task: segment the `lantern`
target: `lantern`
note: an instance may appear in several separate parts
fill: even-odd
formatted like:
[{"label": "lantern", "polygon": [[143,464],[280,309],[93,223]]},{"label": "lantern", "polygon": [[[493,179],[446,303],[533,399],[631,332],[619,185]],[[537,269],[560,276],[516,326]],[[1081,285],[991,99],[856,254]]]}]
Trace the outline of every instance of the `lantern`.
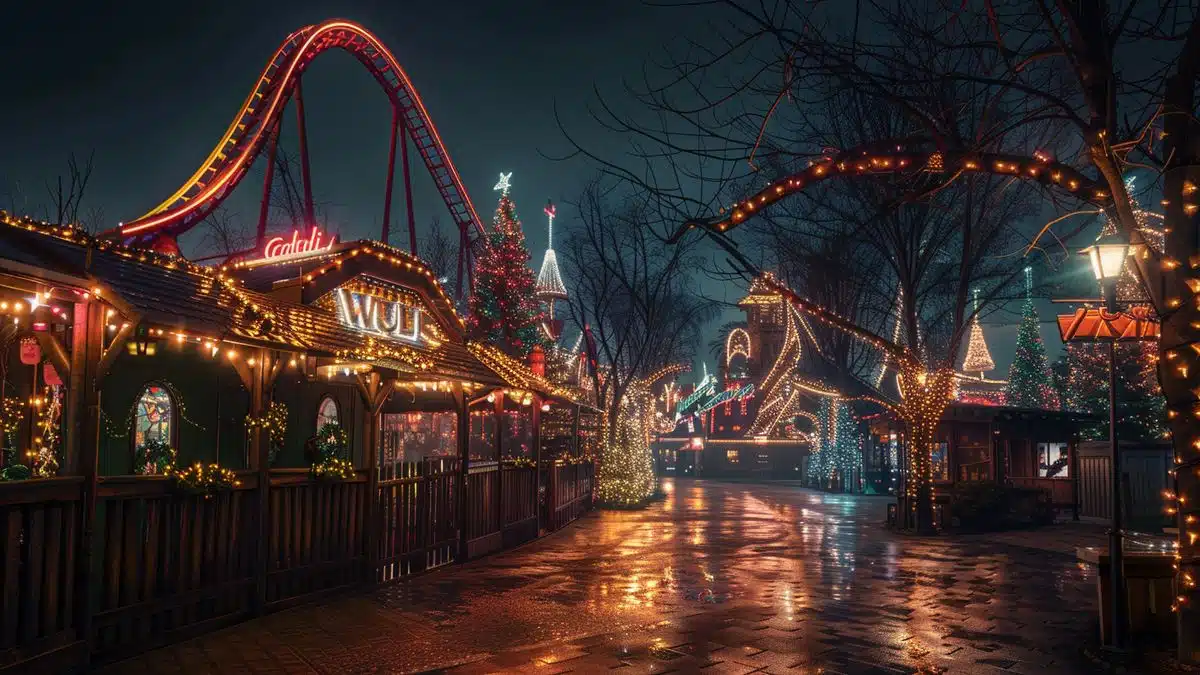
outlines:
[{"label": "lantern", "polygon": [[540,377],[545,377],[545,355],[541,345],[535,345],[529,355],[529,362],[531,371],[536,375]]},{"label": "lantern", "polygon": [[21,340],[19,349],[21,362],[26,365],[35,365],[41,361],[41,350],[37,340],[31,337],[28,337]]},{"label": "lantern", "polygon": [[1082,251],[1089,259],[1096,280],[1103,283],[1110,280],[1114,280],[1121,276],[1129,249],[1128,243],[1117,234],[1109,234],[1101,237],[1091,246]]},{"label": "lantern", "polygon": [[43,377],[44,381],[47,386],[62,386],[62,381],[56,369],[52,363],[47,362],[44,366],[43,371]]}]

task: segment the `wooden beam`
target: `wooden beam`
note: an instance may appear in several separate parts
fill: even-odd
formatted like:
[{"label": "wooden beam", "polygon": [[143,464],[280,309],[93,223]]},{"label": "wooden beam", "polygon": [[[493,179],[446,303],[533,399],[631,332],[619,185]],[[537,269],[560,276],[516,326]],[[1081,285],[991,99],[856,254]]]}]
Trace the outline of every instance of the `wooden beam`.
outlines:
[{"label": "wooden beam", "polygon": [[[103,352],[96,370],[97,387],[108,373],[126,343],[133,333],[137,324],[140,319],[135,318],[123,324],[107,347]],[[101,320],[102,324],[101,331],[106,330],[106,319],[102,316]]]},{"label": "wooden beam", "polygon": [[461,563],[466,561],[468,552],[467,541],[467,529],[465,523],[468,504],[467,498],[470,432],[469,419],[469,404],[467,400],[465,390],[460,382],[455,388],[454,395],[455,405],[457,413],[456,442],[458,446],[458,483],[456,487],[460,524],[459,529],[459,539],[456,560]]},{"label": "wooden beam", "polygon": [[71,364],[60,342],[48,331],[35,331],[34,334],[43,352],[57,371],[61,379],[65,381],[69,379],[72,368]]},{"label": "wooden beam", "polygon": [[382,385],[376,393],[375,400],[372,404],[372,414],[378,416],[381,412],[382,408],[390,398],[395,389],[397,384],[397,380],[393,378]]}]

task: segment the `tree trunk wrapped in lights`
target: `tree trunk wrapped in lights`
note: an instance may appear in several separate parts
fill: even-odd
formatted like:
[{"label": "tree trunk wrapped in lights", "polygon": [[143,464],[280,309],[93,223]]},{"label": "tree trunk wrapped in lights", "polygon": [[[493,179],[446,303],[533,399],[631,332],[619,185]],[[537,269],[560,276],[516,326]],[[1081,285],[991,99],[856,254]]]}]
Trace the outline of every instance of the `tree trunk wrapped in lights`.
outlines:
[{"label": "tree trunk wrapped in lights", "polygon": [[908,469],[905,482],[905,507],[913,514],[915,527],[918,531],[927,532],[933,530],[932,491],[932,453],[936,439],[936,429],[946,408],[950,403],[954,382],[954,371],[949,369],[936,370],[931,376],[923,367],[912,365],[911,361],[900,370],[900,380],[904,396],[903,401],[896,408],[899,416],[907,425]]}]

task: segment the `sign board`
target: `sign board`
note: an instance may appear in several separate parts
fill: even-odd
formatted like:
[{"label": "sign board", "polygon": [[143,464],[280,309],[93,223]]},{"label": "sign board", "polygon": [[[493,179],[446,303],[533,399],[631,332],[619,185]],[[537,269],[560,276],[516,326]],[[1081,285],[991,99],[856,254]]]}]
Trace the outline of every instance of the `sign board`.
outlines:
[{"label": "sign board", "polygon": [[718,393],[699,406],[692,414],[699,414],[716,407],[726,402],[736,400],[740,400],[753,394],[755,388],[753,383],[749,383],[738,389],[728,389]]},{"label": "sign board", "polygon": [[300,230],[294,230],[289,237],[277,236],[268,240],[264,247],[262,257],[241,264],[245,267],[253,267],[261,265],[283,263],[302,259],[326,253],[336,244],[336,235],[328,235],[315,227],[306,235],[302,236]]},{"label": "sign board", "polygon": [[421,334],[421,324],[422,312],[421,308],[358,293],[339,288],[335,293],[335,302],[339,319],[342,325],[357,331],[368,333],[412,344],[421,344],[425,341]]}]

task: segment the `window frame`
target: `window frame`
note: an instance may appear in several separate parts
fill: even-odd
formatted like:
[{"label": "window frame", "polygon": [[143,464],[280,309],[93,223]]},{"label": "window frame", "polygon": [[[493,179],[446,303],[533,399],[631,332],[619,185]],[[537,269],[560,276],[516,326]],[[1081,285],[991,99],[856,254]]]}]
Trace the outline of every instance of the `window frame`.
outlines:
[{"label": "window frame", "polygon": [[314,417],[315,429],[314,433],[319,431],[323,425],[321,421],[323,408],[327,400],[332,402],[334,406],[336,421],[339,427],[345,428],[341,416],[342,410],[339,402],[333,394],[328,392],[320,395],[316,408],[316,413]]},{"label": "window frame", "polygon": [[[1071,472],[1072,470],[1071,463],[1071,443],[1068,441],[1046,441],[1033,441],[1034,450],[1033,456],[1035,475],[1036,479],[1047,480],[1072,480]],[[1060,457],[1065,457],[1067,461],[1064,467],[1064,471],[1058,475],[1052,476],[1046,476],[1042,475],[1041,461],[1043,446],[1047,451],[1047,459],[1049,454],[1050,446],[1054,446],[1062,449],[1063,453]]]},{"label": "window frame", "polygon": [[163,380],[152,380],[145,383],[138,391],[134,399],[134,411],[130,424],[130,452],[135,455],[138,449],[137,442],[137,427],[141,402],[151,388],[156,387],[164,392],[169,403],[167,443],[178,452],[178,436],[179,404],[173,391]]}]

